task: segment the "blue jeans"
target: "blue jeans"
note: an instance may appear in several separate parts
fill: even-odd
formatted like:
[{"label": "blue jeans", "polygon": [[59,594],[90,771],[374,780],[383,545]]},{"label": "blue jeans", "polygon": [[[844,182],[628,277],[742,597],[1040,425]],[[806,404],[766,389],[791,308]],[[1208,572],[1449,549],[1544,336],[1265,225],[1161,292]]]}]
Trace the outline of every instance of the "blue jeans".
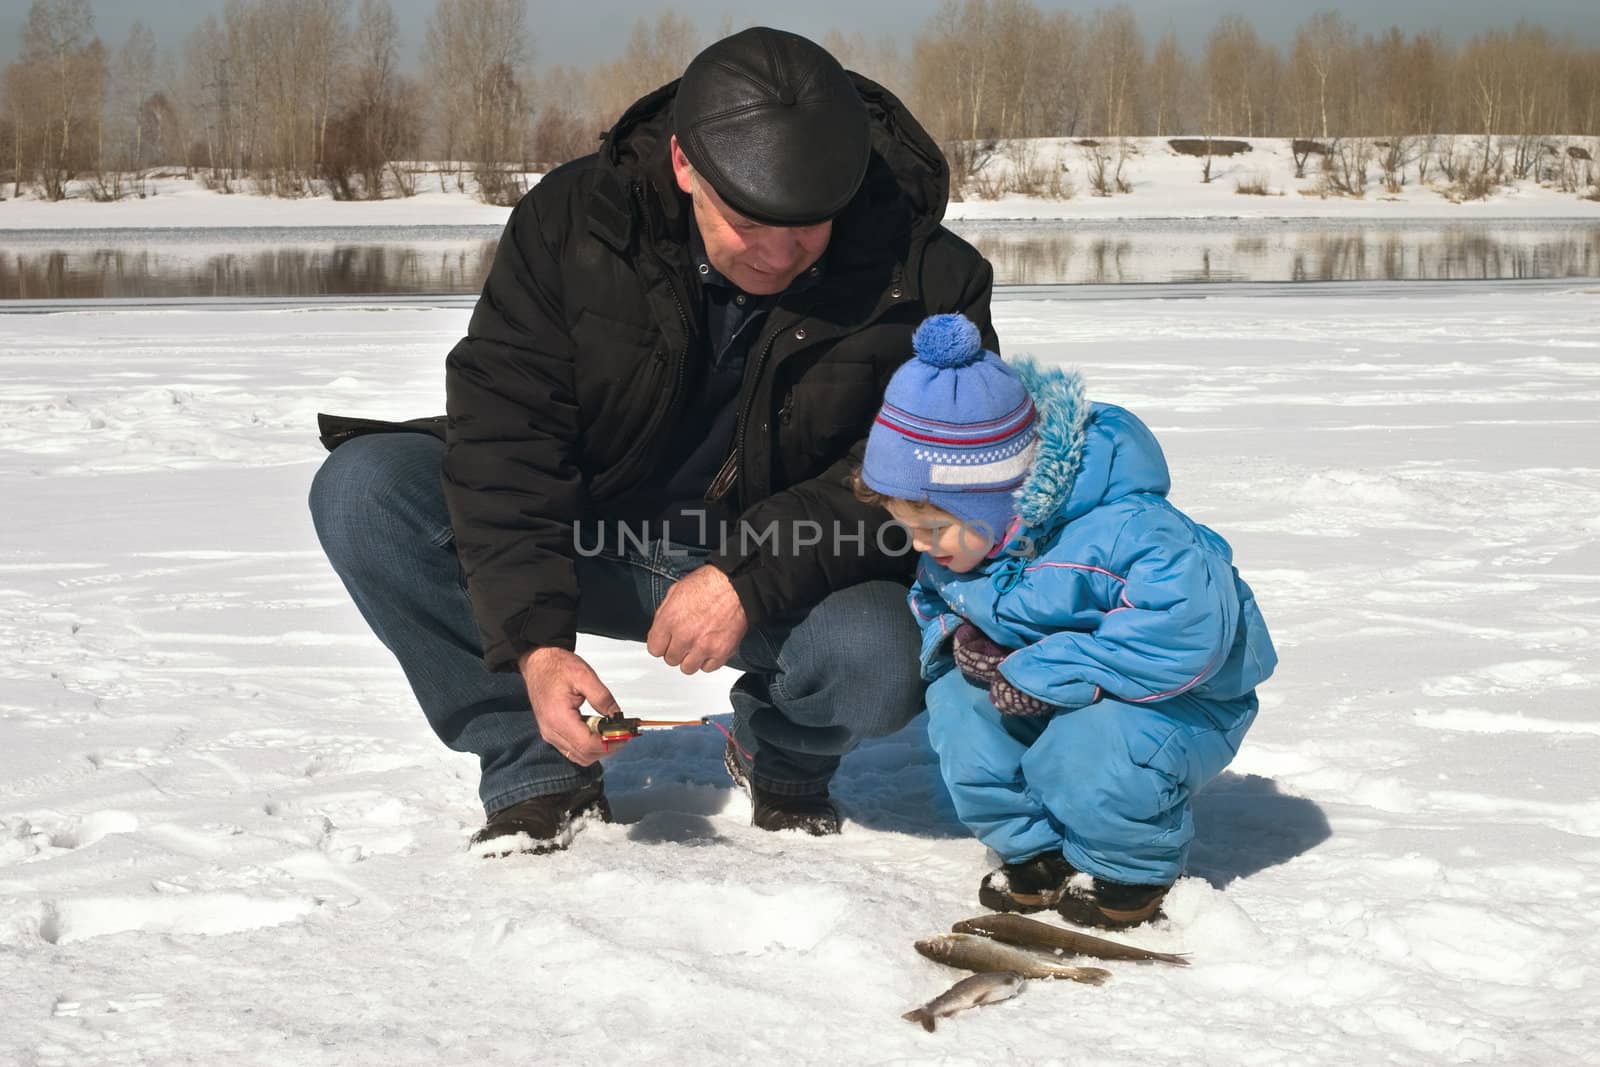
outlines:
[{"label": "blue jeans", "polygon": [[[480,798],[490,814],[530,797],[571,790],[602,775],[601,764],[580,768],[541,740],[521,675],[486,670],[440,481],[443,445],[430,435],[398,433],[354,438],[329,455],[314,480],[309,504],[324,551],[373,632],[397,658],[432,729],[449,748],[478,755],[481,768]],[[921,711],[924,687],[918,676],[919,637],[901,585],[875,580],[835,592],[809,611],[751,630],[729,664],[744,673],[732,687],[733,739],[751,759],[751,778],[763,789],[792,796],[826,787],[843,755],[865,739],[894,733]],[[577,557],[579,632],[642,642],[669,587],[702,563],[706,551],[657,541],[618,549],[611,538],[603,555]]]}]

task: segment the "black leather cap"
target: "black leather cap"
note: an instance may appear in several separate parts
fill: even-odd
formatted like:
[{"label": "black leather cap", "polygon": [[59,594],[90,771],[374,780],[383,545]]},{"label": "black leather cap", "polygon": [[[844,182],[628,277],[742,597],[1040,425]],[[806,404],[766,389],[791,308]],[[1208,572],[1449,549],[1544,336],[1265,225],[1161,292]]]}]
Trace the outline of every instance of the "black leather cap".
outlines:
[{"label": "black leather cap", "polygon": [[832,54],[802,36],[757,26],[714,43],[692,60],[680,81],[675,104],[675,126],[679,143],[693,167],[731,208],[756,222],[781,226],[812,225],[832,218],[841,212],[857,192],[871,157],[869,114],[849,77]]}]

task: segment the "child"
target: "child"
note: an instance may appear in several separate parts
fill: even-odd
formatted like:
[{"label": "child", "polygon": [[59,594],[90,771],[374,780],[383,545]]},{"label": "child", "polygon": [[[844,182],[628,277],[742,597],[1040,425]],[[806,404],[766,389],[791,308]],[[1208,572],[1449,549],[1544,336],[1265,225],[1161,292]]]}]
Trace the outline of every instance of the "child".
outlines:
[{"label": "child", "polygon": [[1116,929],[1151,920],[1182,869],[1194,833],[1189,798],[1228,764],[1258,711],[1254,688],[1271,674],[1277,658],[1251,591],[1233,569],[1228,543],[1166,502],[1170,479],[1161,449],[1147,427],[1121,407],[1087,402],[1077,372],[1004,362],[983,350],[978,328],[958,314],[927,318],[914,335],[915,357],[894,374],[869,440],[855,489],[909,527],[922,558],[909,600],[921,626],[930,738],[959,816],[1004,862],[980,884],[979,901],[994,910],[1032,912],[1052,908],[1074,923]]}]

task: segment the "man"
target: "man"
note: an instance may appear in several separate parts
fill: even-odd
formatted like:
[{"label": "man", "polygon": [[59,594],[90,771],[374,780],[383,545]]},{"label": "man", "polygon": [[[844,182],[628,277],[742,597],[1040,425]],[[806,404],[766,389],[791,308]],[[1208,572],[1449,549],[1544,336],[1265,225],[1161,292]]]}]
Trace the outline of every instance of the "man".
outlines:
[{"label": "man", "polygon": [[636,102],[605,136],[600,152],[549,173],[514,209],[466,335],[446,361],[447,419],[400,425],[323,418],[330,455],[312,487],[312,513],[329,559],[376,634],[397,656],[432,727],[447,745],[479,756],[487,821],[472,842],[484,854],[564,848],[585,813],[607,817],[600,763],[605,751],[583,722],[582,704],[608,716],[620,710],[612,692],[574,649],[577,632],[643,641],[650,654],[685,673],[737,667],[727,769],[751,795],[755,826],[835,834],[841,824],[827,787],[841,756],[864,739],[896,731],[921,710],[917,631],[904,602],[914,556],[879,533],[888,515],[856,500],[848,483],[888,376],[910,355],[910,332],[929,312],[960,311],[978,323],[991,347],[989,264],[941,226],[948,174],[936,145],[890,92],[849,72],[808,39],[759,27],[712,44],[672,83]]}]

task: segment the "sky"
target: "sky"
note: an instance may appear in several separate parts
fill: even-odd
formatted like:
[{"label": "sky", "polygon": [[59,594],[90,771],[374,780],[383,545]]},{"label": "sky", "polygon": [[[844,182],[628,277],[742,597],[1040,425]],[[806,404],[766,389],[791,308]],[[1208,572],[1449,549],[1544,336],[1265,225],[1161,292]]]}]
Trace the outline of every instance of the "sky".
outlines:
[{"label": "sky", "polygon": [[[527,0],[536,64],[569,63],[582,66],[616,56],[633,21],[670,6],[692,18],[709,37],[728,18],[737,27],[755,23],[774,25],[821,39],[832,27],[872,39],[895,35],[908,42],[939,6],[936,0],[749,0],[741,5],[722,0],[675,0],[669,5],[647,2]],[[1127,0],[1150,40],[1172,28],[1196,52],[1219,16],[1230,12],[1243,15],[1268,39],[1288,44],[1297,26],[1317,10],[1337,9],[1362,31],[1375,32],[1394,24],[1408,32],[1439,27],[1451,38],[1465,38],[1484,29],[1506,27],[1521,17],[1575,40],[1600,45],[1600,20],[1594,0],[1524,0],[1509,11],[1503,0],[1346,0],[1342,3],[1287,3],[1277,0]],[[176,52],[185,36],[209,13],[221,14],[226,0],[190,0],[178,5],[165,0],[92,0],[98,33],[110,48],[122,42],[135,19],[149,24],[161,46]],[[390,0],[401,22],[405,52],[414,61],[434,0]],[[15,57],[31,0],[0,0],[0,63]],[[1089,12],[1111,3],[1034,0],[1041,9]]]}]

